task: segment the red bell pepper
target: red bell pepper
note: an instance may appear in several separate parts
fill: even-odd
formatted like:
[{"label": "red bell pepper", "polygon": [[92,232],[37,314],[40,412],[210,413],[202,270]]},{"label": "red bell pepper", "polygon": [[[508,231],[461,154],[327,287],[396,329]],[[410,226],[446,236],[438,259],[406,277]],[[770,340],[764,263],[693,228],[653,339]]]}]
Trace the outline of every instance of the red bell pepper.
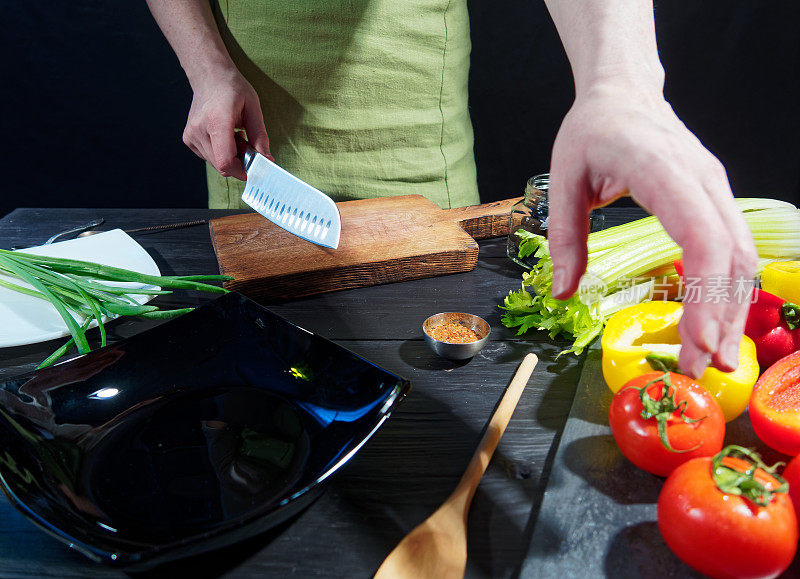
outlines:
[{"label": "red bell pepper", "polygon": [[753,391],[749,406],[749,418],[758,437],[771,448],[787,455],[794,456],[800,454],[800,379],[800,352],[795,352],[771,365],[759,379]]},{"label": "red bell pepper", "polygon": [[[800,349],[800,306],[799,306],[758,288],[753,288],[750,307],[744,333],[753,340],[756,346],[758,361],[763,371],[782,358]],[[683,262],[679,259],[674,262],[677,273],[683,280]]]},{"label": "red bell pepper", "polygon": [[800,349],[800,306],[787,301],[755,287],[745,328],[745,334],[751,338],[756,344],[758,361],[762,369],[766,369],[782,358]]},{"label": "red bell pepper", "polygon": [[682,259],[678,259],[673,261],[673,263],[677,273],[682,281],[683,281],[684,277],[684,270],[683,263]]}]

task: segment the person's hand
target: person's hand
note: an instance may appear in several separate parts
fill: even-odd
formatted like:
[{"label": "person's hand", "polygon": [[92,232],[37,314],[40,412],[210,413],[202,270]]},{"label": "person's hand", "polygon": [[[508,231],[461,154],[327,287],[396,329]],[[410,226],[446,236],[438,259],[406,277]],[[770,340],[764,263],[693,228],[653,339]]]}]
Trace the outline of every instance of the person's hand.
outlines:
[{"label": "person's hand", "polygon": [[[710,362],[723,371],[731,371],[738,366],[738,349],[749,306],[749,286],[741,294],[747,299],[735,300],[734,285],[753,278],[757,264],[757,256],[748,226],[734,201],[723,166],[680,121],[660,94],[623,90],[609,85],[593,89],[578,97],[562,124],[554,145],[550,171],[550,219],[548,236],[554,268],[553,296],[563,299],[575,292],[587,263],[586,241],[590,209],[605,205],[627,193],[640,205],[657,216],[668,233],[683,249],[684,268],[686,280],[700,280],[698,298],[686,304],[679,327],[682,343],[679,366],[688,374],[698,377]],[[728,299],[705,299],[713,279],[728,280]]]},{"label": "person's hand", "polygon": [[269,142],[258,97],[254,89],[237,70],[228,68],[205,76],[199,81],[193,83],[194,94],[182,140],[195,154],[211,163],[220,174],[226,177],[230,176],[245,181],[246,173],[241,162],[237,156],[237,145],[235,139],[235,129],[244,129],[250,145],[261,154],[272,159],[269,149]]}]

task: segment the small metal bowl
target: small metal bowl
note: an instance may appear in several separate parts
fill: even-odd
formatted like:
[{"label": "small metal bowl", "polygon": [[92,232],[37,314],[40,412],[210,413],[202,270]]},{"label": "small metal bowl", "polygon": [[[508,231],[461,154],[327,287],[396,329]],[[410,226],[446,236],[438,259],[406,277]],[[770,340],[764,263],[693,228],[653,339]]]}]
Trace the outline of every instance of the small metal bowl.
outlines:
[{"label": "small metal bowl", "polygon": [[[484,319],[472,314],[457,312],[442,312],[429,317],[423,323],[423,332],[426,342],[437,355],[452,360],[464,360],[472,357],[480,351],[487,341],[491,330],[489,325]],[[456,343],[446,342],[433,338],[429,333],[435,328],[445,323],[452,323],[459,324],[474,331],[481,338],[475,341],[464,343]]]}]

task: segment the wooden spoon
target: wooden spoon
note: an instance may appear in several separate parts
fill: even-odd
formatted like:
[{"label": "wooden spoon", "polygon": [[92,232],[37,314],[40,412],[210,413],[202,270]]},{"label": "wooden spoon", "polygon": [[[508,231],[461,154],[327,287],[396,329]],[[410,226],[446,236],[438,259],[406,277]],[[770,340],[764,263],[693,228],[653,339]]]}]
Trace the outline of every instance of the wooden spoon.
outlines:
[{"label": "wooden spoon", "polygon": [[375,575],[376,579],[435,577],[440,578],[462,578],[465,572],[467,557],[467,522],[469,507],[481,478],[508,424],[523,391],[538,361],[537,355],[530,353],[525,357],[498,405],[472,458],[456,489],[432,515],[408,534],[387,557]]}]

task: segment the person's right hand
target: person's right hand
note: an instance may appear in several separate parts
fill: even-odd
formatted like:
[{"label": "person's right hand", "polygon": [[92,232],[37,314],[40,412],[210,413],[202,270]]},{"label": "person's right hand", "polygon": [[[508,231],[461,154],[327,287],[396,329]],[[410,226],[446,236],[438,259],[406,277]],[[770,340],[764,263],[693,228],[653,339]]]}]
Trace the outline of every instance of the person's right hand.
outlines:
[{"label": "person's right hand", "polygon": [[[626,194],[658,218],[671,238],[683,248],[687,291],[684,298],[684,311],[678,328],[682,339],[680,370],[692,377],[700,377],[710,363],[725,373],[738,367],[739,348],[750,303],[751,284],[759,260],[748,225],[734,200],[724,167],[680,121],[659,90],[649,90],[644,82],[631,84],[608,81],[580,94],[562,124],[554,145],[551,163],[549,241],[554,268],[553,297],[564,300],[576,291],[587,264],[587,241],[590,211]],[[690,295],[689,284],[697,291]]]},{"label": "person's right hand", "polygon": [[207,75],[198,82],[193,83],[193,98],[182,140],[195,154],[212,164],[222,176],[246,180],[246,173],[242,164],[237,155],[237,147],[235,139],[235,129],[244,129],[250,145],[257,151],[272,160],[269,148],[269,142],[258,97],[254,89],[236,69],[227,69],[216,73]]}]

